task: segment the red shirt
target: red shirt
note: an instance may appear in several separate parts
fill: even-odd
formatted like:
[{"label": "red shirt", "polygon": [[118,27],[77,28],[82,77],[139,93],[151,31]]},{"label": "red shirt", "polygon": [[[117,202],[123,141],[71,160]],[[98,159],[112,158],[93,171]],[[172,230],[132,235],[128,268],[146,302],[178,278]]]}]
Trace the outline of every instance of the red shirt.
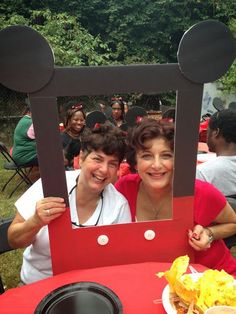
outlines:
[{"label": "red shirt", "polygon": [[[205,227],[211,224],[226,205],[226,200],[223,194],[212,185],[209,183],[198,180],[196,180],[195,188],[194,211],[194,223],[199,224]],[[223,240],[214,240],[210,248],[205,251],[196,252],[195,258],[196,258],[195,262],[206,266],[210,268],[219,270],[223,269],[236,277],[236,260],[232,256],[229,250],[226,246]],[[136,211],[136,203],[139,186],[141,179],[138,174],[128,174],[117,181],[115,185],[118,191],[122,193],[127,198],[131,210],[132,220],[135,221]]]}]

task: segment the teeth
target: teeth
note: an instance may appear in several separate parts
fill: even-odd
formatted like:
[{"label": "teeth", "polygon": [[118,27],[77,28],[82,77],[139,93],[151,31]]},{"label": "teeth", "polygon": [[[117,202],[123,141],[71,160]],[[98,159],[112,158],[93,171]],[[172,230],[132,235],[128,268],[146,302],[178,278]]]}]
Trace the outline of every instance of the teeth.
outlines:
[{"label": "teeth", "polygon": [[160,174],[150,174],[151,176],[156,178],[160,178],[165,174],[161,173],[158,173]]},{"label": "teeth", "polygon": [[94,177],[94,178],[99,181],[104,181],[105,179],[106,178],[96,176],[95,174]]}]

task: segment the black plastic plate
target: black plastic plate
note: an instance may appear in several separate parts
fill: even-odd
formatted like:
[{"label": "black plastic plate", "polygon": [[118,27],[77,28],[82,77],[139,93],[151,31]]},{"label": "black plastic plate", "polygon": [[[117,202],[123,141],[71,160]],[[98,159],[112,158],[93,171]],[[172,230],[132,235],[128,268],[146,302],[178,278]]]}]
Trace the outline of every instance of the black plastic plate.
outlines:
[{"label": "black plastic plate", "polygon": [[110,289],[104,286],[94,282],[80,282],[78,283],[74,283],[63,286],[54,290],[41,300],[36,309],[34,314],[63,314],[67,313],[74,314],[123,314],[123,308],[120,300],[116,294]]}]

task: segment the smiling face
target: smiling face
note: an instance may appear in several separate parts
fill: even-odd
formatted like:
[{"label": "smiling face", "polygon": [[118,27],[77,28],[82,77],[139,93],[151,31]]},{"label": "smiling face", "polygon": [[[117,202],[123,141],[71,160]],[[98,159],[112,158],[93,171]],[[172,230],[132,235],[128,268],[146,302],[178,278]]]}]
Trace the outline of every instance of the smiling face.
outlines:
[{"label": "smiling face", "polygon": [[81,171],[80,178],[83,183],[83,185],[87,187],[91,193],[100,193],[109,183],[113,183],[116,179],[117,173],[119,166],[119,161],[117,156],[113,155],[107,155],[102,151],[93,151],[87,155],[86,152],[81,152],[80,159],[80,163]]},{"label": "smiling face", "polygon": [[85,119],[83,113],[80,111],[76,111],[72,116],[70,122],[69,121],[69,126],[72,131],[76,133],[80,133],[83,128],[85,125]]},{"label": "smiling face", "polygon": [[72,130],[75,132],[81,132],[81,131],[85,125],[85,119],[83,113],[80,111],[76,111],[73,115],[71,119],[70,125]]},{"label": "smiling face", "polygon": [[168,190],[172,188],[173,168],[173,152],[170,147],[167,141],[162,138],[156,138],[149,140],[144,143],[146,148],[138,151],[136,157],[137,165],[137,170],[143,182],[147,188],[158,190]]}]

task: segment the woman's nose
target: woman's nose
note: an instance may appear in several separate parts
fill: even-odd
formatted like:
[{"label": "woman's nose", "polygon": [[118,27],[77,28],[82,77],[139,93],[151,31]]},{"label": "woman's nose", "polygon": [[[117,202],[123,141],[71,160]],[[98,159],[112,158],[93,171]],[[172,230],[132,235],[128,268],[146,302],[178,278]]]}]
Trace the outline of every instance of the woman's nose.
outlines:
[{"label": "woman's nose", "polygon": [[83,121],[77,121],[77,124],[80,125],[84,125],[86,123]]},{"label": "woman's nose", "polygon": [[108,169],[108,164],[104,162],[100,164],[100,169],[103,173],[107,173]]},{"label": "woman's nose", "polygon": [[152,166],[156,168],[157,168],[161,167],[162,163],[161,158],[158,156],[156,156],[153,161]]}]

